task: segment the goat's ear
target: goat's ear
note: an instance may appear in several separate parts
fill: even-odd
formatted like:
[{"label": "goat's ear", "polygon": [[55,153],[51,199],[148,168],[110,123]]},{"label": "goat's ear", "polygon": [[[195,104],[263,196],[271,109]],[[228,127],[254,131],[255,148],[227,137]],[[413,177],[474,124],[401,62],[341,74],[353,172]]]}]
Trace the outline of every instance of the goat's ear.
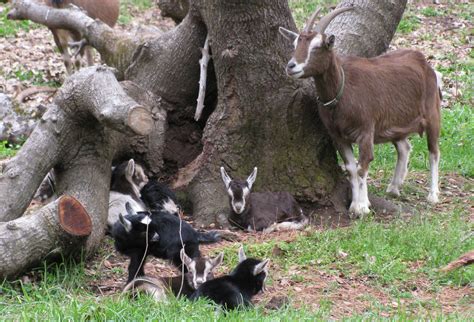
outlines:
[{"label": "goat's ear", "polygon": [[250,190],[252,187],[252,186],[256,179],[257,173],[257,166],[256,168],[255,166],[253,171],[247,179],[247,184]]},{"label": "goat's ear", "polygon": [[135,163],[134,159],[130,159],[128,162],[126,169],[126,177],[132,179],[135,171]]},{"label": "goat's ear", "polygon": [[127,219],[122,216],[122,214],[119,214],[119,220],[123,227],[125,228],[126,232],[130,232],[132,229],[132,223]]},{"label": "goat's ear", "polygon": [[231,181],[233,181],[232,180],[225,170],[224,167],[221,167],[220,170],[223,182],[225,183],[226,189],[228,189]]},{"label": "goat's ear", "polygon": [[299,36],[298,34],[294,32],[289,30],[282,27],[279,27],[279,31],[281,35],[287,39],[292,42],[294,42],[297,37]]},{"label": "goat's ear", "polygon": [[247,259],[246,254],[245,254],[243,246],[242,245],[239,249],[238,253],[239,259],[239,263],[242,262]]},{"label": "goat's ear", "polygon": [[125,205],[126,210],[128,215],[133,215],[135,214],[131,205],[130,202],[127,201]]},{"label": "goat's ear", "polygon": [[194,261],[185,253],[185,249],[183,247],[180,252],[180,256],[181,260],[186,266],[189,269],[187,270],[191,270],[190,264]]},{"label": "goat's ear", "polygon": [[220,265],[223,261],[224,253],[222,252],[215,257],[209,260],[211,264],[213,270],[214,269]]},{"label": "goat's ear", "polygon": [[327,49],[332,49],[334,45],[335,41],[335,37],[334,35],[331,35],[327,36],[325,41],[325,45]]},{"label": "goat's ear", "polygon": [[269,259],[265,259],[254,267],[254,269],[253,273],[255,276],[259,274],[264,271],[266,272],[266,267],[269,262]]}]

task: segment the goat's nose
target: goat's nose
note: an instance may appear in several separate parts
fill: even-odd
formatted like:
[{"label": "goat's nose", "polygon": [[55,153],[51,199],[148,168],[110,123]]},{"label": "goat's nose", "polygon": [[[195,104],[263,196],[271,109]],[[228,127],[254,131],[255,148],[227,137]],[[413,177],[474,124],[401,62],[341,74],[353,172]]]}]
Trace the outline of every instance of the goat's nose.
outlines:
[{"label": "goat's nose", "polygon": [[293,69],[296,65],[296,63],[292,61],[290,61],[287,66],[288,69]]}]

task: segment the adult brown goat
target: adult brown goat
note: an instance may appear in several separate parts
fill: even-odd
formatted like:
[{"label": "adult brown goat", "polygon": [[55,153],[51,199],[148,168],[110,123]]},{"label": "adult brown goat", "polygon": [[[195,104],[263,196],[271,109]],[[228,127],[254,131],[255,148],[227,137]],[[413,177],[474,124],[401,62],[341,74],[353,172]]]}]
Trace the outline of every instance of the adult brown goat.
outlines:
[{"label": "adult brown goat", "polygon": [[[336,16],[354,8],[349,7],[337,9],[323,17],[313,29],[318,10],[311,16],[302,32],[298,34],[281,27],[280,32],[283,36],[293,42],[295,49],[293,56],[286,66],[286,73],[293,78],[302,78],[313,77],[318,95],[318,108],[319,114],[344,162],[350,177],[352,193],[352,202],[349,209],[350,215],[362,216],[370,212],[370,204],[367,191],[367,177],[369,165],[373,158],[373,144],[391,142],[395,145],[398,156],[395,172],[387,192],[399,197],[399,188],[406,176],[409,154],[411,147],[408,138],[410,134],[417,133],[421,136],[425,131],[427,135],[431,173],[431,184],[428,200],[433,203],[438,202],[438,167],[440,155],[438,144],[440,129],[440,81],[441,75],[433,70],[420,52],[412,50],[397,50],[374,58],[348,57],[337,55],[333,50],[335,35],[325,35],[325,29]],[[352,143],[359,144],[359,161],[355,160],[352,148]]]},{"label": "adult brown goat", "polygon": [[[86,11],[88,16],[94,19],[99,19],[111,27],[115,25],[119,15],[119,0],[42,0],[46,5],[55,8],[64,8],[72,4]],[[64,63],[68,74],[72,74],[73,70],[73,65],[71,60],[71,56],[69,52],[69,41],[71,40],[79,44],[81,57],[85,53],[88,65],[93,65],[92,49],[80,40],[82,40],[82,35],[76,31],[61,29],[51,29],[56,44],[63,57]],[[81,67],[80,59],[76,59],[74,64],[77,70]]]}]

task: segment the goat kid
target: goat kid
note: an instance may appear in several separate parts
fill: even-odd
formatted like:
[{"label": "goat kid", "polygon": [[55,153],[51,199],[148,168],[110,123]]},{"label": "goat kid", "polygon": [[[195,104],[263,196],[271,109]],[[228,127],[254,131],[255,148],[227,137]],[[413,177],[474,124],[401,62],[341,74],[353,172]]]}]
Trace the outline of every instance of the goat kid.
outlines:
[{"label": "goat kid", "polygon": [[176,296],[181,296],[190,297],[198,287],[207,281],[214,278],[213,272],[222,262],[224,254],[222,253],[213,258],[199,257],[193,259],[186,255],[185,251],[181,249],[180,255],[183,263],[187,266],[188,271],[184,276],[160,277],[159,279],[146,277],[137,277],[125,286],[123,292],[132,291],[133,296],[135,296],[141,292],[151,296],[157,301],[162,301],[166,300],[166,291],[169,290]]},{"label": "goat kid", "polygon": [[257,175],[257,166],[245,181],[237,179],[232,179],[227,173],[223,167],[220,168],[222,178],[228,193],[230,205],[230,210],[229,221],[234,225],[242,229],[270,232],[279,230],[302,229],[308,222],[307,218],[293,196],[288,192],[250,192]]},{"label": "goat kid", "polygon": [[[287,74],[295,79],[313,77],[319,97],[318,112],[344,162],[349,173],[352,193],[352,202],[349,209],[350,215],[363,216],[371,211],[367,190],[367,178],[369,165],[373,158],[373,144],[392,142],[397,150],[398,158],[394,175],[387,192],[398,197],[400,187],[406,175],[409,156],[411,148],[408,138],[410,134],[417,133],[421,136],[425,131],[427,136],[431,174],[431,185],[427,200],[433,203],[438,202],[438,167],[440,155],[438,144],[440,129],[440,83],[441,75],[433,70],[420,52],[412,50],[397,50],[374,58],[348,57],[337,55],[333,50],[335,35],[325,35],[325,29],[336,16],[354,8],[353,7],[336,9],[321,19],[313,30],[313,26],[319,9],[312,15],[302,32],[297,34],[280,26],[280,32],[284,37],[292,41],[295,49],[292,57],[286,67]],[[352,148],[354,143],[359,145],[359,161],[355,160]]]},{"label": "goat kid", "polygon": [[262,261],[252,258],[247,258],[242,247],[239,250],[239,263],[230,274],[205,282],[189,297],[194,300],[201,297],[207,298],[222,306],[225,309],[231,310],[240,307],[247,307],[251,305],[251,301],[253,296],[264,290],[264,283],[268,274],[267,267],[269,258]]},{"label": "goat kid", "polygon": [[[71,5],[74,5],[81,8],[87,12],[87,15],[94,19],[99,19],[111,27],[113,27],[117,21],[119,14],[119,0],[43,0],[44,4],[53,8],[64,8]],[[69,75],[73,73],[73,65],[71,60],[71,56],[69,52],[69,41],[71,40],[79,44],[80,46],[78,51],[82,56],[85,52],[87,60],[89,66],[93,65],[93,61],[92,50],[90,46],[86,46],[81,34],[77,31],[62,29],[51,29],[55,42],[62,55],[67,72]],[[80,59],[76,59],[74,64],[76,69],[80,69],[81,65]]]},{"label": "goat kid", "polygon": [[180,219],[178,214],[171,214],[167,212],[160,212],[156,211],[148,212],[134,212],[127,202],[126,207],[128,215],[123,216],[119,213],[119,221],[114,224],[112,231],[112,236],[115,241],[115,246],[118,252],[130,257],[128,283],[136,277],[144,275],[143,266],[145,259],[149,254],[159,258],[171,260],[174,265],[179,268],[182,263],[180,253],[183,243],[184,245],[186,254],[191,258],[195,258],[200,257],[199,244],[203,242],[213,243],[219,241],[219,235],[215,232],[198,232],[188,223]]},{"label": "goat kid", "polygon": [[135,212],[144,211],[147,209],[141,199],[141,194],[140,190],[145,187],[149,180],[144,171],[144,168],[134,162],[133,158],[128,161],[120,164],[112,170],[110,194],[109,195],[109,207],[107,223],[108,229],[110,231],[119,218],[119,214],[124,213],[126,209],[125,204],[129,203],[134,213]]}]

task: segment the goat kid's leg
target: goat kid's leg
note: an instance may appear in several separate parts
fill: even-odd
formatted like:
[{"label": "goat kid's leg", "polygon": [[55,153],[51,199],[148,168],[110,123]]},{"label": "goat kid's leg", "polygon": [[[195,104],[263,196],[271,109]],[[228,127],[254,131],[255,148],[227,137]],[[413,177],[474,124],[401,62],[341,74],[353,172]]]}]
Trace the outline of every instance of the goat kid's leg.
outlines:
[{"label": "goat kid's leg", "polygon": [[66,31],[60,30],[51,30],[53,35],[54,40],[62,56],[65,67],[68,75],[71,75],[73,72],[72,62],[68,47],[68,39]]},{"label": "goat kid's leg", "polygon": [[411,147],[411,146],[407,138],[403,140],[397,141],[393,143],[397,151],[397,161],[395,170],[394,175],[391,182],[386,191],[389,194],[397,197],[400,196],[399,188],[403,183],[407,173],[407,169]]},{"label": "goat kid's leg", "polygon": [[338,149],[345,164],[346,169],[349,174],[349,179],[351,187],[352,197],[352,201],[349,210],[349,214],[352,220],[354,214],[356,218],[360,214],[359,193],[360,186],[357,171],[357,163],[354,156],[351,144],[339,144]]},{"label": "goat kid's leg", "polygon": [[144,266],[146,258],[145,259],[143,258],[147,256],[142,252],[137,251],[130,256],[130,263],[128,269],[128,277],[127,284],[137,277],[144,276]]},{"label": "goat kid's leg", "polygon": [[440,153],[438,145],[438,136],[433,137],[434,135],[428,132],[428,142],[429,152],[430,172],[431,176],[430,189],[427,199],[430,203],[438,203],[439,199],[438,194],[439,196],[439,165]]}]

